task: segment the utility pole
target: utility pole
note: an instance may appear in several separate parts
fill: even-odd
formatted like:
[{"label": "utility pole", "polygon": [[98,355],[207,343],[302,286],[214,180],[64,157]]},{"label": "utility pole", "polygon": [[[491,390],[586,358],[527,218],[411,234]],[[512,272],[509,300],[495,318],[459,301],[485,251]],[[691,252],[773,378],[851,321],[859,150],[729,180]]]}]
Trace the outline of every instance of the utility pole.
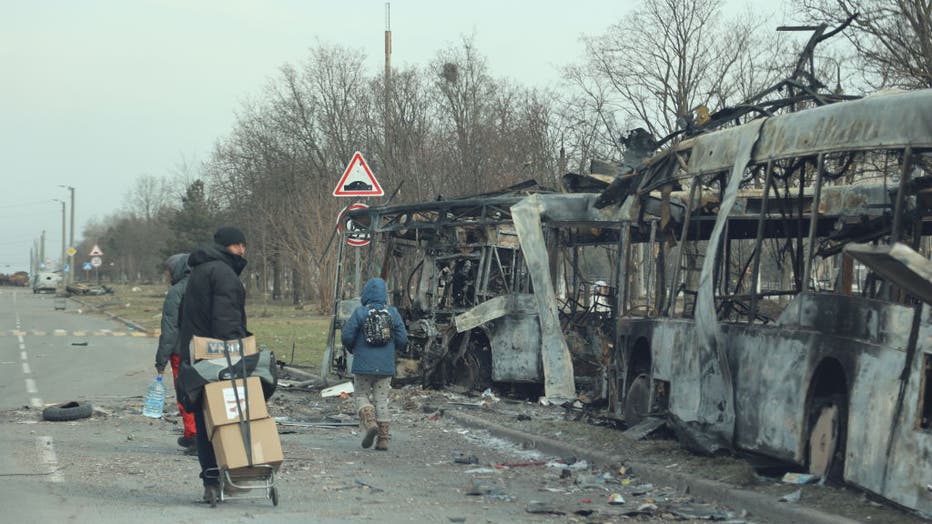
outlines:
[{"label": "utility pole", "polygon": [[44,264],[46,258],[45,247],[45,237],[47,231],[43,230],[41,236],[39,252],[39,264],[40,266]]},{"label": "utility pole", "polygon": [[65,210],[66,203],[64,200],[58,199],[54,199],[55,202],[61,202],[62,220],[62,231],[61,254],[61,260],[62,268],[64,271],[64,266],[66,259],[66,208]]},{"label": "utility pole", "polygon": [[393,160],[393,152],[391,130],[392,123],[391,112],[391,42],[390,9],[390,3],[386,1],[385,8],[385,38],[384,42],[385,54],[384,91],[384,129],[385,151],[385,158],[382,163],[383,173],[379,176],[387,176],[388,166],[394,167]]},{"label": "utility pole", "polygon": [[[58,186],[68,189],[70,192],[70,231],[68,247],[70,248],[74,248],[75,209],[75,188],[71,186],[63,185]],[[73,255],[69,255],[68,261],[69,267],[69,271],[66,279],[66,283],[69,284],[73,282],[74,272],[74,259]]]}]

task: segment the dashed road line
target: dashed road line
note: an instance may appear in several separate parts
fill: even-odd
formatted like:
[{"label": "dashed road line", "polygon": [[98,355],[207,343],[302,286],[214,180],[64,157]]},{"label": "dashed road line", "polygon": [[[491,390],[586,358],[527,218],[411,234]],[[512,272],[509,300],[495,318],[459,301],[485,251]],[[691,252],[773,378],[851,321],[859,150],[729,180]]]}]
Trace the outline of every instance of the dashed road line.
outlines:
[{"label": "dashed road line", "polygon": [[50,482],[63,482],[64,478],[58,466],[58,462],[53,443],[52,436],[38,436],[36,439],[36,446],[38,458],[38,462],[40,466],[45,466],[49,474],[48,478]]},{"label": "dashed road line", "polygon": [[31,374],[31,370],[29,365],[28,362],[22,362],[22,367],[23,373],[27,375]]},{"label": "dashed road line", "polygon": [[31,394],[35,394],[38,393],[38,390],[34,379],[30,378],[26,378],[25,381],[26,388],[27,392]]},{"label": "dashed road line", "polygon": [[40,409],[44,408],[44,404],[40,397],[31,397],[30,399],[30,403],[33,408]]},{"label": "dashed road line", "polygon": [[126,332],[122,331],[102,330],[89,331],[83,330],[78,330],[71,332],[64,329],[56,329],[52,331],[30,330],[32,331],[17,329],[15,330],[0,331],[0,337],[5,336],[15,336],[21,339],[24,336],[64,336],[85,337],[89,336],[98,337],[117,337],[124,336],[147,337],[155,337],[158,333],[152,333],[137,331]]}]

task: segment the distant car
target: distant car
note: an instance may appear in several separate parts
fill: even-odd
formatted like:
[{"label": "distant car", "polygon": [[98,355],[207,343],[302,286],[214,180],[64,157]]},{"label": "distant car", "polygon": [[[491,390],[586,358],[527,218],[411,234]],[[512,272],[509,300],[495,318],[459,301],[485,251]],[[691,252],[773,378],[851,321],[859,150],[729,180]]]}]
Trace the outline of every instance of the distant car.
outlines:
[{"label": "distant car", "polygon": [[61,273],[53,272],[40,272],[35,275],[33,281],[33,293],[50,292],[56,292],[63,279]]},{"label": "distant car", "polygon": [[348,184],[343,187],[344,191],[369,191],[373,189],[373,186],[362,181],[357,180]]}]

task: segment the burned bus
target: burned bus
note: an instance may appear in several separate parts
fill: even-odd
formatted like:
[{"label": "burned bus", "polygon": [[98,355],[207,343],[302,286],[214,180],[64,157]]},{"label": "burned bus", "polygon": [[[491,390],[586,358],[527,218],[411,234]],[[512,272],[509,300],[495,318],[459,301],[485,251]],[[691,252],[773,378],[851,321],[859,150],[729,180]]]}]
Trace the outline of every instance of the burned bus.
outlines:
[{"label": "burned bus", "polygon": [[919,512],[932,513],[932,273],[928,259],[932,229],[932,89],[879,95],[753,119],[741,125],[701,133],[675,142],[628,171],[578,193],[554,192],[532,184],[497,193],[452,200],[353,210],[348,215],[372,235],[369,247],[340,250],[333,320],[322,373],[347,373],[349,355],[332,344],[341,323],[355,306],[363,275],[382,275],[408,326],[410,344],[398,359],[398,379],[479,389],[492,385],[537,384],[547,399],[600,402],[631,425],[648,416],[663,416],[690,448],[706,452],[734,448],[768,456],[862,488]]},{"label": "burned bus", "polygon": [[496,193],[407,205],[379,206],[351,211],[347,215],[368,230],[373,242],[361,250],[340,250],[333,324],[324,361],[323,372],[347,373],[350,355],[333,344],[340,326],[359,303],[357,292],[365,276],[381,275],[388,283],[391,302],[403,313],[409,332],[409,346],[398,355],[397,380],[418,382],[428,386],[453,386],[481,390],[495,384],[539,386],[550,400],[576,399],[578,385],[590,398],[605,398],[605,373],[611,362],[615,300],[609,283],[617,269],[617,240],[621,209],[594,207],[599,194],[559,194],[530,181]]},{"label": "burned bus", "polygon": [[[689,447],[706,452],[736,448],[784,460],[830,479],[842,480],[926,514],[932,513],[932,289],[929,236],[932,231],[932,90],[884,94],[768,117],[687,138],[652,156],[623,182],[602,193],[600,204],[626,210],[620,233],[621,278],[617,284],[617,324],[614,357],[615,409],[633,422],[652,413],[663,413]],[[662,200],[656,214],[642,204],[651,198]],[[637,284],[645,272],[651,276],[649,285]]]}]

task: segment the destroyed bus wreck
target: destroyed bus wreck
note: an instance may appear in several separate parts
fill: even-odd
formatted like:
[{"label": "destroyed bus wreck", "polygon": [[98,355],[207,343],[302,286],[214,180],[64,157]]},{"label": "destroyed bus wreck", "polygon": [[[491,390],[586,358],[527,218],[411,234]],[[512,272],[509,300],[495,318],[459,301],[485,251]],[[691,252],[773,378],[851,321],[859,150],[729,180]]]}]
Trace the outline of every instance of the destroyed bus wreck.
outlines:
[{"label": "destroyed bus wreck", "polygon": [[[682,139],[652,156],[600,192],[556,193],[534,186],[456,200],[367,208],[348,213],[372,235],[370,247],[341,251],[334,317],[323,372],[346,373],[346,354],[331,344],[342,320],[358,302],[360,274],[383,276],[409,328],[409,347],[398,359],[399,378],[434,386],[454,384],[479,390],[493,384],[539,384],[550,401],[583,398],[601,402],[631,424],[650,414],[665,417],[686,445],[697,451],[741,450],[772,457],[833,480],[843,481],[924,514],[932,513],[932,288],[928,257],[932,243],[932,119],[932,90],[878,95],[764,118]],[[346,278],[350,264],[349,254],[355,255],[355,278]]]},{"label": "destroyed bus wreck", "polygon": [[[605,397],[604,370],[608,369],[614,326],[609,286],[596,286],[597,279],[585,278],[579,266],[581,259],[607,280],[615,268],[620,209],[595,209],[596,194],[557,194],[530,181],[501,192],[451,200],[348,211],[349,217],[368,226],[373,241],[366,250],[366,275],[379,274],[388,282],[391,300],[407,321],[409,345],[398,357],[398,381],[417,381],[429,386],[453,385],[481,390],[495,384],[541,384],[546,396],[558,402],[577,398],[576,384],[584,384],[593,398]],[[355,250],[355,277],[346,278],[347,252],[340,248],[334,319],[324,360],[324,372],[346,373],[349,355],[333,347],[334,333],[359,301],[348,289],[360,289],[360,250]],[[558,258],[571,274],[568,280],[555,264]]]},{"label": "destroyed bus wreck", "polygon": [[[617,186],[604,192],[599,205],[628,209],[621,233],[621,261],[615,353],[620,404],[629,421],[654,411],[664,412],[682,440],[694,450],[740,449],[776,458],[830,479],[844,481],[926,514],[932,513],[932,425],[932,326],[928,306],[930,235],[932,231],[932,182],[929,153],[932,147],[932,90],[873,96],[755,120],[682,140],[643,163],[620,192]],[[638,273],[653,270],[648,288],[636,289]],[[652,269],[631,255],[639,250],[651,253]],[[660,212],[652,213],[644,202],[660,198]]]}]

